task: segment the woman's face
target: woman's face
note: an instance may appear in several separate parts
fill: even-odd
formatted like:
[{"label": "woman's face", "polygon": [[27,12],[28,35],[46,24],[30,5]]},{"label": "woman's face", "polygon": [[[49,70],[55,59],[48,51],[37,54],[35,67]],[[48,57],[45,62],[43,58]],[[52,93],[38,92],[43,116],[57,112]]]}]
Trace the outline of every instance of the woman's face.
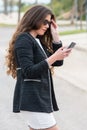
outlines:
[{"label": "woman's face", "polygon": [[41,26],[37,31],[36,29],[36,35],[44,35],[45,31],[46,32],[50,25],[51,21],[51,15],[47,15],[43,22]]}]

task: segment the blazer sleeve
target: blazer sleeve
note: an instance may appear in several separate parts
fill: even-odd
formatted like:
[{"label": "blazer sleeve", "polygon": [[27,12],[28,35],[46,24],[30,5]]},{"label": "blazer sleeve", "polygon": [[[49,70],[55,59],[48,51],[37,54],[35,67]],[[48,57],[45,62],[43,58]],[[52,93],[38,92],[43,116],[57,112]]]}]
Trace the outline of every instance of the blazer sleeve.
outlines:
[{"label": "blazer sleeve", "polygon": [[[62,42],[61,41],[58,43],[53,43],[53,50],[54,52],[57,51],[61,46],[62,48]],[[62,66],[63,64],[63,60],[59,60],[55,62],[51,65],[54,66]]]},{"label": "blazer sleeve", "polygon": [[38,76],[39,76],[45,71],[43,70],[47,71],[49,67],[48,64],[45,59],[40,62],[36,64],[34,64],[34,54],[33,52],[34,48],[33,50],[34,46],[32,41],[31,43],[31,39],[29,40],[28,38],[28,40],[24,38],[20,38],[20,39],[16,41],[15,47],[15,51],[17,59],[18,62],[20,67],[22,70],[24,76],[28,78],[38,78]]}]

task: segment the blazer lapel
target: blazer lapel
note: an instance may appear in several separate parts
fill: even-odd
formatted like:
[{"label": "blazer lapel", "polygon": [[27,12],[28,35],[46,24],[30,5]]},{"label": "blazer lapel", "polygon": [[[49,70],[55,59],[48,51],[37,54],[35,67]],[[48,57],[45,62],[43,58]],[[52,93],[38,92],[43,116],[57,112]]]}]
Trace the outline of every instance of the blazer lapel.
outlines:
[{"label": "blazer lapel", "polygon": [[36,42],[38,43],[36,45],[38,46],[42,54],[47,58],[48,57],[43,47],[42,45],[42,48],[39,44],[37,40]]}]

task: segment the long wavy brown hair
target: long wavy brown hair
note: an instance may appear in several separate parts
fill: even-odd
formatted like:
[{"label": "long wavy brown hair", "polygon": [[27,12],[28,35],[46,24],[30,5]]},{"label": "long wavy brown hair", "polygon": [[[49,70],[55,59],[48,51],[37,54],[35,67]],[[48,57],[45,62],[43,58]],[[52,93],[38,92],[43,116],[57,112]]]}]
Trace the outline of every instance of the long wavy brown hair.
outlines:
[{"label": "long wavy brown hair", "polygon": [[[37,5],[30,8],[30,9],[26,11],[24,15],[18,24],[18,25],[15,32],[14,33],[11,40],[10,40],[8,49],[6,57],[7,73],[7,74],[13,76],[11,77],[16,78],[17,73],[16,70],[17,67],[15,58],[14,49],[14,45],[16,40],[19,35],[25,32],[28,32],[29,34],[29,31],[34,30],[36,30],[40,28],[42,23],[43,23],[43,21],[49,13],[51,15],[51,19],[55,20],[55,18],[51,10],[48,8],[44,6],[40,5]],[[49,27],[43,36],[40,36],[38,37],[43,45],[44,43],[45,45],[51,53],[52,51],[52,39],[53,41],[52,37],[50,27]]]}]

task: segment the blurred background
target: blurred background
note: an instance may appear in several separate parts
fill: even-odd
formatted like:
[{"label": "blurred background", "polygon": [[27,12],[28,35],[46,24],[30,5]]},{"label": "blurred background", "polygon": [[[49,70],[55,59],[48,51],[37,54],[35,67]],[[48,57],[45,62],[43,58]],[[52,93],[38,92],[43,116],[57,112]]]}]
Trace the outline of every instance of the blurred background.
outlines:
[{"label": "blurred background", "polygon": [[13,96],[15,85],[16,80],[6,74],[5,55],[6,57],[7,49],[9,44],[9,40],[10,40],[16,28],[16,26],[27,9],[28,9],[32,6],[37,4],[41,4],[47,6],[52,9],[56,17],[56,21],[58,25],[58,30],[60,35],[60,39],[63,43],[64,46],[68,46],[72,41],[77,43],[69,57],[64,60],[64,65],[60,67],[55,67],[53,77],[56,96],[60,110],[59,112],[55,113],[54,114],[57,121],[58,127],[59,125],[59,130],[86,130],[87,128],[87,0],[0,0],[0,130],[29,130],[29,129],[24,121],[21,117],[21,113],[15,114],[12,111],[13,100]]},{"label": "blurred background", "polygon": [[47,1],[43,0],[0,0],[0,24],[13,24],[13,25],[17,24],[17,23],[23,15],[26,10],[32,6],[36,4],[42,4],[47,6],[51,8],[56,16],[57,19],[60,26],[62,23],[63,25],[67,24],[67,26],[73,25],[78,26],[80,27],[77,29],[87,29],[87,0],[72,0],[74,1],[70,0],[45,0]]}]

